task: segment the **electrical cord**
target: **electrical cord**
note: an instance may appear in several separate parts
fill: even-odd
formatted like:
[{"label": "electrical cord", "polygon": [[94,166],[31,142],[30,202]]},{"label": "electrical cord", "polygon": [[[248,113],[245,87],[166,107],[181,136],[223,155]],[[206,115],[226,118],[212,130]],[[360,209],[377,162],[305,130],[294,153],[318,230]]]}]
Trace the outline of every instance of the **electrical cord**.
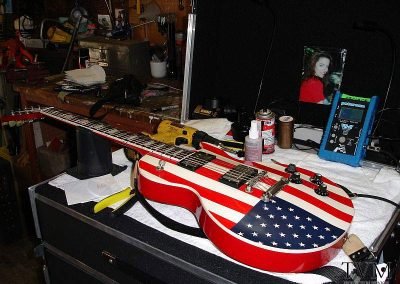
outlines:
[{"label": "electrical cord", "polygon": [[369,136],[370,139],[374,139],[385,140],[395,142],[400,142],[400,138],[395,138],[380,136]]},{"label": "electrical cord", "polygon": [[376,114],[377,114],[387,111],[400,111],[400,108],[386,108],[382,109],[376,112]]},{"label": "electrical cord", "polygon": [[[320,144],[310,139],[305,140],[294,138],[293,139],[293,146],[297,149],[302,151],[313,150],[318,151],[320,146]],[[301,144],[300,145],[308,146],[308,148],[301,148],[297,145]]]},{"label": "electrical cord", "polygon": [[350,198],[359,197],[375,199],[386,202],[396,207],[396,209],[400,209],[400,204],[394,202],[388,199],[378,196],[371,195],[367,194],[360,194],[351,192],[349,189],[342,185],[338,184],[336,184],[340,187],[347,193]]},{"label": "electrical cord", "polygon": [[306,129],[314,129],[321,130],[321,128],[311,125],[307,124],[301,124],[299,125],[294,127],[294,130],[299,129],[305,128]]},{"label": "electrical cord", "polygon": [[257,96],[254,108],[254,114],[256,113],[261,92],[263,85],[264,78],[269,60],[272,48],[276,33],[277,19],[275,12],[270,6],[268,0],[265,0],[265,4],[267,8],[270,12],[272,16],[273,23],[273,27],[272,34],[268,49],[267,55],[265,60],[260,82]]}]

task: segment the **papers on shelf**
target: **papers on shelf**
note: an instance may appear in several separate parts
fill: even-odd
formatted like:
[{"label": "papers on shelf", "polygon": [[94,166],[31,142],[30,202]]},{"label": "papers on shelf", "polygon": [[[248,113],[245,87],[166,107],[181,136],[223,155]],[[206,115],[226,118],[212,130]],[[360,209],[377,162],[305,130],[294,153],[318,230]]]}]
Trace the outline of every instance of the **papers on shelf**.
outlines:
[{"label": "papers on shelf", "polygon": [[101,66],[97,65],[92,65],[91,67],[83,69],[77,69],[64,72],[66,73],[65,81],[66,80],[85,86],[90,86],[92,85],[105,83],[106,79],[106,75],[104,70]]}]

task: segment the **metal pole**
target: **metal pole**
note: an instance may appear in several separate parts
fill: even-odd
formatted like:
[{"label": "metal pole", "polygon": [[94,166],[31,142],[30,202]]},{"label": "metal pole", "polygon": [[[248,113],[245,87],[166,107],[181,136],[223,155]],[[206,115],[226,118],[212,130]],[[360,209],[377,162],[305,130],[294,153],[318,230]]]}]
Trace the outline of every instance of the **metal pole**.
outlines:
[{"label": "metal pole", "polygon": [[61,71],[61,73],[65,73],[64,72],[69,62],[73,47],[75,41],[79,28],[81,22],[82,16],[79,16],[79,18],[74,28],[72,36],[68,50],[67,54],[63,67]]}]

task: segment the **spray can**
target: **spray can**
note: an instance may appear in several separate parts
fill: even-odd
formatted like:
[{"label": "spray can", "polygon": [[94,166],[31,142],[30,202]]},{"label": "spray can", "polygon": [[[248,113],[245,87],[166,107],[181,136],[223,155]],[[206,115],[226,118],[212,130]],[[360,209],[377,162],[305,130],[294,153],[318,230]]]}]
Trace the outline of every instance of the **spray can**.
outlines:
[{"label": "spray can", "polygon": [[262,153],[265,154],[269,154],[274,152],[275,150],[275,115],[271,110],[267,109],[265,110],[261,109],[256,115],[256,119],[261,123],[260,127],[262,142],[263,142],[262,149]]}]

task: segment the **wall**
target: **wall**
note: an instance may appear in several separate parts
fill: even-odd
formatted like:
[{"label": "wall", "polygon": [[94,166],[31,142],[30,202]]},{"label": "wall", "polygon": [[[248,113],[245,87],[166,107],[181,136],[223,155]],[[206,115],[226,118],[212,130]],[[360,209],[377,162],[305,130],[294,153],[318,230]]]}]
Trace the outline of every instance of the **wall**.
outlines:
[{"label": "wall", "polygon": [[[154,0],[159,6],[162,13],[175,13],[177,18],[176,25],[176,31],[186,31],[187,23],[187,16],[191,11],[190,0],[183,0],[184,9],[180,10],[178,7],[178,0]],[[148,26],[148,37],[151,43],[155,43],[160,44],[165,42],[166,38],[159,31],[158,33],[157,24],[153,23]],[[130,14],[130,22],[135,25],[141,23],[138,14],[136,13],[136,9],[135,0],[129,0]],[[135,28],[133,34],[135,39],[143,39],[145,36],[145,27]]]},{"label": "wall", "polygon": [[[357,96],[370,97],[377,94],[384,101],[390,75],[392,58],[390,41],[383,33],[358,31],[353,29],[354,22],[367,20],[376,22],[384,29],[391,33],[397,46],[397,58],[400,58],[400,11],[395,0],[381,1],[342,0],[334,1],[295,0],[289,1],[247,1],[246,5],[233,1],[224,0],[218,1],[204,0],[199,2],[197,18],[193,68],[192,92],[193,104],[200,104],[204,102],[205,97],[221,97],[223,101],[253,111],[262,76],[264,64],[272,38],[274,22],[273,14],[276,14],[276,31],[263,81],[258,109],[266,106],[278,99],[284,99],[287,106],[297,116],[297,102],[301,77],[303,53],[304,45],[310,45],[345,48],[348,50],[341,91]],[[398,107],[400,102],[400,69],[395,71],[387,106]],[[318,120],[325,122],[327,112]],[[319,116],[318,111],[308,115]],[[270,9],[263,3],[269,3]]]}]

